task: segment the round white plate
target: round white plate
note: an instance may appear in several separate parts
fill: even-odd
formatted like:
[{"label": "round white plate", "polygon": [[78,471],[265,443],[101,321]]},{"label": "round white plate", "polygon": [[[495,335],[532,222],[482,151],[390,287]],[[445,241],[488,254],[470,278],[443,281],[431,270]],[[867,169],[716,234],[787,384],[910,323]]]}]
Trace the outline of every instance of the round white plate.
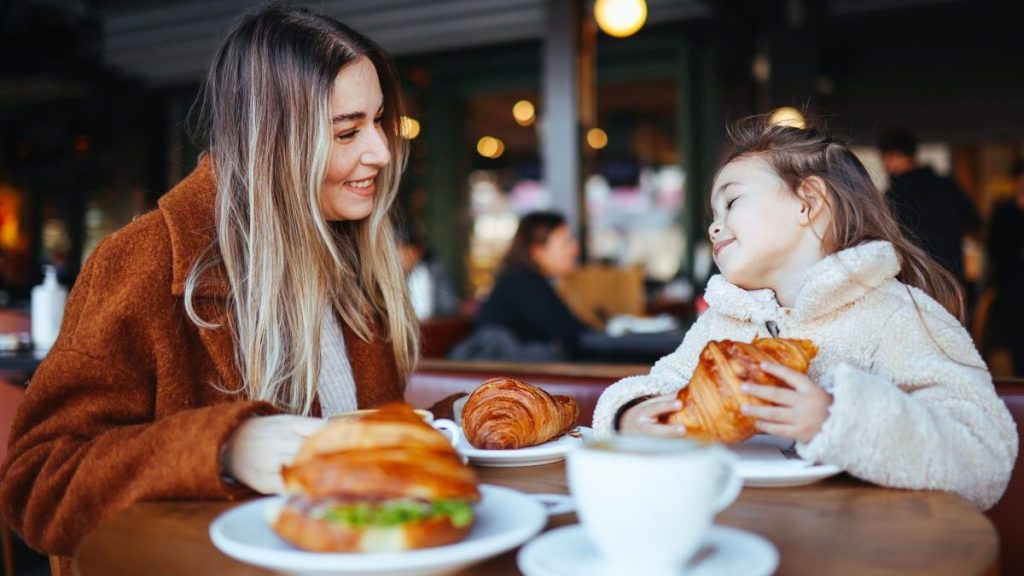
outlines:
[{"label": "round white plate", "polygon": [[[738,529],[715,525],[709,531],[705,542],[688,564],[680,568],[679,576],[769,576],[776,570],[779,560],[778,551],[770,541],[756,534]],[[586,536],[581,525],[575,524],[548,531],[524,546],[518,553],[517,562],[519,569],[528,576],[606,576],[605,566],[597,550]]]},{"label": "round white plate", "polygon": [[516,467],[540,465],[559,461],[565,458],[566,453],[582,445],[583,439],[592,434],[592,428],[579,426],[575,429],[583,436],[578,438],[567,434],[555,440],[539,445],[520,449],[500,450],[491,450],[477,449],[467,442],[459,446],[457,450],[468,458],[471,463],[483,466],[496,467]]},{"label": "round white plate", "polygon": [[745,442],[727,447],[739,457],[737,469],[746,487],[789,487],[810,484],[835,475],[843,471],[838,466],[823,464],[817,464],[800,459],[792,450],[792,440],[766,435],[758,435]]},{"label": "round white plate", "polygon": [[285,497],[278,496],[265,498],[241,505],[218,516],[211,524],[209,532],[214,545],[225,554],[243,562],[286,573],[314,576],[345,576],[360,575],[391,576],[446,574],[514,548],[537,534],[546,525],[547,515],[543,506],[535,499],[515,490],[491,485],[481,485],[482,500],[476,507],[476,520],[467,539],[446,546],[393,553],[317,553],[297,549],[278,537],[270,528],[265,517],[265,508],[280,506]]}]

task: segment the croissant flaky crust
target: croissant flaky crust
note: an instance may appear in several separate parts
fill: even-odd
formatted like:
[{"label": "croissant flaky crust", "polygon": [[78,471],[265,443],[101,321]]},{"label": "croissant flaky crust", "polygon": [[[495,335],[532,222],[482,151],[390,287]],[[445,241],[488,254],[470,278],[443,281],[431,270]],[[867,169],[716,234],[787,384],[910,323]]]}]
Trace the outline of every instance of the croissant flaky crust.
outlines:
[{"label": "croissant flaky crust", "polygon": [[539,388],[512,378],[500,377],[486,381],[470,395],[465,404],[462,414],[462,425],[467,440],[475,447],[481,449],[515,449],[538,445],[559,437],[575,427],[578,416],[578,407],[574,398],[567,396],[554,396]]},{"label": "croissant flaky crust", "polygon": [[335,419],[304,442],[292,465],[282,468],[282,476],[289,493],[300,493],[313,498],[336,497],[410,498],[429,500],[453,499],[475,501],[479,499],[476,476],[472,468],[464,464],[447,439],[406,405],[397,403],[382,406],[379,410],[357,417]]},{"label": "croissant flaky crust", "polygon": [[667,423],[684,425],[690,438],[715,442],[732,443],[744,441],[756,433],[755,419],[741,413],[741,404],[765,405],[770,403],[740,392],[740,386],[744,381],[765,385],[784,386],[784,382],[762,370],[760,364],[767,361],[783,365],[805,374],[818,350],[815,344],[808,340],[777,338],[763,338],[749,344],[727,340],[709,342],[700,354],[699,362],[688,385],[680,390],[677,396],[684,408],[663,419]]}]

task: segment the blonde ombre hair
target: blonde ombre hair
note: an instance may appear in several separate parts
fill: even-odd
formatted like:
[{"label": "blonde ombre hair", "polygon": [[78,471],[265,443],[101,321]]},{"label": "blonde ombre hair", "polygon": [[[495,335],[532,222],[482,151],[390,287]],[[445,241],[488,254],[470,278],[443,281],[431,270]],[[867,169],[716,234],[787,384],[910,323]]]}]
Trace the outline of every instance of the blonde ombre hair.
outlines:
[{"label": "blonde ombre hair", "polygon": [[[186,283],[185,304],[188,316],[198,327],[215,327],[195,313],[193,294],[206,272],[222,266],[230,287],[228,309],[238,366],[248,398],[269,401],[293,413],[310,414],[316,397],[320,366],[321,326],[330,307],[357,336],[366,341],[382,338],[390,342],[403,381],[418,361],[418,330],[399,263],[390,212],[408,153],[399,131],[401,104],[397,78],[390,60],[374,43],[339,22],[298,7],[273,4],[241,18],[219,48],[193,112],[199,142],[208,149],[214,169],[217,191],[215,244],[193,267]],[[342,67],[366,57],[377,70],[384,99],[382,125],[393,161],[379,170],[371,215],[360,221],[328,222],[320,210],[320,190],[325,177],[333,138],[329,105],[333,82]]]}]

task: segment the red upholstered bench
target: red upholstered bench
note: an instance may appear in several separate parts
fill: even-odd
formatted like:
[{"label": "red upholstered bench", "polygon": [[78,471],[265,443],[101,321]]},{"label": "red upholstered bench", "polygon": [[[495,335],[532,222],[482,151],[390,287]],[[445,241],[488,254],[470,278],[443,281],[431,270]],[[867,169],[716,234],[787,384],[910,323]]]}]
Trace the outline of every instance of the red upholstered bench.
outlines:
[{"label": "red upholstered bench", "polygon": [[[998,504],[987,513],[999,532],[1000,548],[1000,574],[1008,576],[1024,574],[1024,549],[1021,545],[1024,540],[1024,466],[1019,455],[1007,490]],[[1018,427],[1018,435],[1024,424],[1024,379],[997,379],[995,383],[997,392],[1007,405]]]},{"label": "red upholstered bench", "polygon": [[441,360],[423,359],[412,377],[406,392],[406,401],[417,407],[428,407],[439,400],[457,392],[471,392],[490,377],[504,376],[513,377],[541,388],[552,394],[573,396],[579,404],[579,425],[590,426],[597,399],[607,386],[626,376],[646,373],[650,366],[636,365],[542,364],[479,362],[460,362]]}]

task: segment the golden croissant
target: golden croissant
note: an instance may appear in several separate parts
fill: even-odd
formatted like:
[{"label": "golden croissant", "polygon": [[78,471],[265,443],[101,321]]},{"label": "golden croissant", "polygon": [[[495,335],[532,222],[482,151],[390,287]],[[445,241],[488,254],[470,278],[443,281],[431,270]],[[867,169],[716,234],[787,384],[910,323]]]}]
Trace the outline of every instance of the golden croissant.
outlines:
[{"label": "golden croissant", "polygon": [[482,449],[515,449],[542,444],[561,436],[576,426],[579,409],[574,398],[567,396],[554,396],[539,388],[511,378],[499,377],[487,381],[474,391],[467,400],[462,413],[462,425],[466,438],[474,447]]},{"label": "golden croissant", "polygon": [[699,362],[688,385],[676,395],[683,405],[682,409],[662,419],[665,423],[684,425],[690,438],[716,442],[731,443],[744,441],[756,433],[755,419],[741,413],[741,404],[766,405],[771,403],[742,393],[739,388],[744,381],[765,385],[784,386],[784,382],[762,370],[760,364],[766,361],[777,363],[805,374],[818,349],[811,341],[779,338],[756,339],[750,344],[726,340],[709,342],[700,354]]}]

